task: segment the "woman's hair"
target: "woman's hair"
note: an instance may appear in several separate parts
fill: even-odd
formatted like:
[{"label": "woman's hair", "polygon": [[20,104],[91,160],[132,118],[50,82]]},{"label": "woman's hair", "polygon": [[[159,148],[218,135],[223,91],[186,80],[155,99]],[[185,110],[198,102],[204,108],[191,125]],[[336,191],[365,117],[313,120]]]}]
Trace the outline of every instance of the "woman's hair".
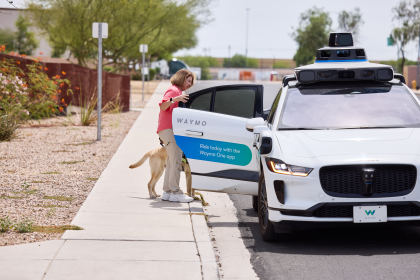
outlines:
[{"label": "woman's hair", "polygon": [[192,78],[192,85],[194,82],[194,76],[192,72],[186,69],[181,69],[175,73],[170,79],[171,84],[175,85],[179,87],[182,87],[186,79],[191,76]]}]

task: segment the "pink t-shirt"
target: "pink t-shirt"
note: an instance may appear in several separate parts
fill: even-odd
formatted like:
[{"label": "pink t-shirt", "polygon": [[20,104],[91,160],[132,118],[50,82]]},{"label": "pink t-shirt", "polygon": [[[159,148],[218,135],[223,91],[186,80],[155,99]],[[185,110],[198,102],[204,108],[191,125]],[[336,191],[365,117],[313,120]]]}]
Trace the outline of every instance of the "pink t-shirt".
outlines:
[{"label": "pink t-shirt", "polygon": [[[158,124],[157,133],[158,133],[163,130],[168,129],[172,129],[172,112],[174,108],[178,107],[178,102],[176,102],[172,104],[164,111],[160,110]],[[171,85],[165,93],[162,99],[159,103],[159,107],[163,102],[169,101],[171,97],[173,98],[178,96],[182,94],[182,92],[180,88],[174,85]]]}]

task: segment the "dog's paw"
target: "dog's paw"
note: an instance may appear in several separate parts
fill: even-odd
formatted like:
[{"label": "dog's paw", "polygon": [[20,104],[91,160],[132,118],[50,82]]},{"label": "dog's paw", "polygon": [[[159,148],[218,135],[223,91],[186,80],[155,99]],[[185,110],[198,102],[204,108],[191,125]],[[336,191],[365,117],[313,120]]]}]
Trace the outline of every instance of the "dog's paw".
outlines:
[{"label": "dog's paw", "polygon": [[150,199],[156,199],[158,197],[154,195],[149,195]]}]

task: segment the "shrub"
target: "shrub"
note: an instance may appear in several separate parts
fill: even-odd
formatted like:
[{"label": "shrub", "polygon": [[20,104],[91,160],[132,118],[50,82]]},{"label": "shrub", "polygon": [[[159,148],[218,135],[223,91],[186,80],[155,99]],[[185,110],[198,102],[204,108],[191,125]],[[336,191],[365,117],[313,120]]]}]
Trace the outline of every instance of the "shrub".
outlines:
[{"label": "shrub", "polygon": [[97,115],[95,111],[95,109],[97,105],[97,98],[96,96],[92,94],[90,99],[88,101],[85,97],[84,101],[81,94],[79,95],[80,113],[80,121],[82,126],[88,126],[93,122],[97,120]]},{"label": "shrub", "polygon": [[33,222],[27,219],[24,220],[14,225],[14,229],[18,232],[21,233],[25,233],[32,232],[33,230]]},{"label": "shrub", "polygon": [[8,216],[4,217],[6,218],[0,218],[0,232],[4,233],[5,232],[9,231],[12,226],[12,223]]},{"label": "shrub", "polygon": [[71,89],[63,90],[70,87],[70,81],[61,77],[67,73],[62,72],[62,75],[56,75],[50,79],[43,69],[45,69],[42,65],[38,63],[33,64],[28,64],[26,75],[28,84],[29,96],[30,97],[29,101],[26,105],[32,119],[37,119],[48,118],[58,114],[62,114],[68,105],[62,97],[64,95],[68,95],[72,94]]},{"label": "shrub", "polygon": [[220,67],[220,66],[216,58],[208,56],[184,56],[180,57],[180,59],[190,66],[203,68],[214,67]]},{"label": "shrub", "polygon": [[21,122],[28,117],[29,112],[21,105],[26,103],[28,99],[28,93],[25,86],[23,81],[15,74],[10,77],[5,75],[0,72],[0,141],[8,141],[12,139],[16,130]]},{"label": "shrub", "polygon": [[118,71],[118,69],[110,65],[107,65],[103,67],[103,70],[107,72],[113,73],[117,73]]},{"label": "shrub", "polygon": [[223,67],[231,67],[242,68],[246,67],[251,68],[257,68],[258,66],[258,60],[254,58],[250,58],[243,55],[236,54],[231,58],[225,58],[223,62]]},{"label": "shrub", "polygon": [[147,78],[148,81],[150,81],[154,79],[157,73],[157,70],[154,68],[150,68],[149,70],[149,74]]},{"label": "shrub", "polygon": [[282,61],[275,61],[273,65],[273,68],[289,68],[287,69],[293,68],[295,67],[293,63],[293,61],[288,61],[284,60]]},{"label": "shrub", "polygon": [[102,109],[103,112],[106,113],[116,114],[122,112],[123,107],[121,103],[120,92],[118,92],[117,96],[112,100],[108,101],[104,107]]},{"label": "shrub", "polygon": [[66,95],[70,95],[73,93],[69,88],[71,83],[66,79],[61,77],[67,74],[64,72],[51,78],[45,73],[46,68],[37,61],[26,64],[25,72],[21,68],[21,62],[18,60],[3,58],[0,62],[0,73],[2,80],[0,84],[0,98],[3,104],[2,105],[10,103],[13,104],[18,103],[25,114],[19,114],[25,119],[38,119],[51,117],[64,112],[67,105],[64,98],[59,98]]},{"label": "shrub", "polygon": [[135,73],[131,75],[131,80],[137,81],[142,80],[142,76],[141,73],[137,72],[135,72]]},{"label": "shrub", "polygon": [[[23,66],[20,60],[2,58],[0,61],[0,141],[10,140],[13,136],[20,123],[28,119],[35,119],[48,118],[64,112],[67,105],[63,96],[72,94],[69,81],[61,77],[67,74],[63,71],[62,73],[51,78],[45,73],[46,69],[38,60]],[[5,48],[1,45],[0,52],[4,51]]]},{"label": "shrub", "polygon": [[217,59],[209,56],[185,56],[180,58],[190,66],[196,67],[200,67],[201,69],[201,79],[204,80],[208,80],[212,78],[210,74],[209,67],[217,67],[222,66],[218,63]]},{"label": "shrub", "polygon": [[20,121],[18,117],[14,114],[0,114],[0,141],[10,141],[13,137],[17,128],[18,128]]}]

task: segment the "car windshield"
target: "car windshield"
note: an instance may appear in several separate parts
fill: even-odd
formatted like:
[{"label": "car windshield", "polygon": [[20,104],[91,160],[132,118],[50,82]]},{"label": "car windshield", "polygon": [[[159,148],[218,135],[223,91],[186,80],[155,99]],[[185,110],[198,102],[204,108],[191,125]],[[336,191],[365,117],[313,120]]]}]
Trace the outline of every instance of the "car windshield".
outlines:
[{"label": "car windshield", "polygon": [[279,130],[295,129],[337,129],[370,128],[420,127],[420,107],[410,93],[404,86],[400,85],[385,83],[343,83],[329,83],[327,84],[307,85],[288,89],[288,94],[282,112],[278,127]]}]

